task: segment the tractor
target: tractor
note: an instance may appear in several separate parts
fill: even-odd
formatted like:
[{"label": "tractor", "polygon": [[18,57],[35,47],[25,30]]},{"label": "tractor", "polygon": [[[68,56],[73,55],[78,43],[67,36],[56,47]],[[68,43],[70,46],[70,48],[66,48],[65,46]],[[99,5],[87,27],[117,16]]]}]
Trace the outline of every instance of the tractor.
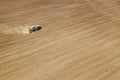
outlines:
[{"label": "tractor", "polygon": [[41,30],[43,28],[39,25],[37,25],[31,28],[29,28],[29,33],[31,33]]}]

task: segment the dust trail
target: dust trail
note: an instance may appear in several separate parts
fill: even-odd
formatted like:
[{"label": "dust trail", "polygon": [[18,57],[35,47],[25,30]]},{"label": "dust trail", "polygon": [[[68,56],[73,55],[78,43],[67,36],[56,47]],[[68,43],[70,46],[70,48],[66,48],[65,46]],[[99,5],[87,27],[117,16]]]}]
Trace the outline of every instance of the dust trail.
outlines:
[{"label": "dust trail", "polygon": [[15,25],[4,24],[0,24],[0,33],[9,34],[29,34],[29,28],[33,27],[32,26],[26,25],[17,25],[13,24]]}]

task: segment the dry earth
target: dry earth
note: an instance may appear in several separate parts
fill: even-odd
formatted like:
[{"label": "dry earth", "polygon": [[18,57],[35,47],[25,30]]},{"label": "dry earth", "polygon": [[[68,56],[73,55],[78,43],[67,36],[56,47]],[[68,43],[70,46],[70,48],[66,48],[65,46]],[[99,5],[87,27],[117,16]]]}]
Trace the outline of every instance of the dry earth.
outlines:
[{"label": "dry earth", "polygon": [[[0,80],[120,80],[120,0],[0,0]],[[43,26],[43,28],[41,31],[30,34],[25,34],[19,33],[21,27],[25,29],[31,25],[35,25],[39,24]]]}]

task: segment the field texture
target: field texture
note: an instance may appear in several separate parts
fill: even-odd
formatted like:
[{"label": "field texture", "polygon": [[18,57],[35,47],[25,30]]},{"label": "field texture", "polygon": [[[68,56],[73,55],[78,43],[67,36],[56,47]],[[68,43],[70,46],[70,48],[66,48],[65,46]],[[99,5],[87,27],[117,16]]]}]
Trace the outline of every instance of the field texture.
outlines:
[{"label": "field texture", "polygon": [[[0,80],[120,80],[120,0],[0,0]],[[23,34],[25,29],[29,28],[32,25],[36,25],[38,24],[43,26],[43,29],[41,31],[30,34]]]}]

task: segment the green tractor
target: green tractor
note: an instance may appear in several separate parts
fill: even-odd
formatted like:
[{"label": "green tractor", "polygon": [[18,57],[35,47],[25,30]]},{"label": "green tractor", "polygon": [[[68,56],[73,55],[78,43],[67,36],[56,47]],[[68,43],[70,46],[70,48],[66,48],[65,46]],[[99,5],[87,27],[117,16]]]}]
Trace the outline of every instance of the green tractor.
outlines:
[{"label": "green tractor", "polygon": [[38,31],[42,29],[42,26],[38,25],[35,26],[31,28],[29,28],[29,33],[32,33]]}]

